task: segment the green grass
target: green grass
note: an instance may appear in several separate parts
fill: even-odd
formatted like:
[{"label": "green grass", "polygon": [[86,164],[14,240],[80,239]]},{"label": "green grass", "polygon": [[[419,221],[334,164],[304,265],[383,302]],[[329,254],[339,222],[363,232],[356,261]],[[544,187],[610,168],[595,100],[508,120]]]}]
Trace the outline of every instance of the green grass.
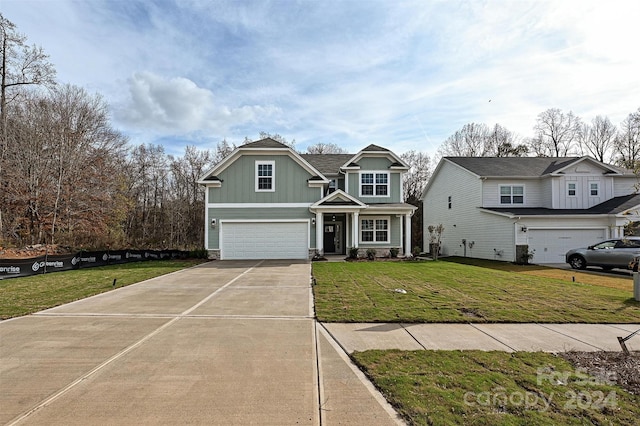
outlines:
[{"label": "green grass", "polygon": [[161,260],[157,261],[140,262],[84,269],[46,274],[28,277],[0,280],[0,320],[25,315],[104,292],[112,290],[113,280],[117,278],[117,287],[125,286],[192,266],[204,262],[201,260]]},{"label": "green grass", "polygon": [[640,414],[640,398],[609,382],[610,378],[596,379],[577,370],[565,360],[551,354],[518,352],[514,353],[471,351],[389,351],[356,352],[352,355],[353,359],[403,417],[412,425],[448,424],[483,425],[533,425],[636,424]]},{"label": "green grass", "polygon": [[[465,322],[620,323],[636,323],[640,321],[640,302],[633,301],[632,278],[613,278],[619,282],[600,285],[581,282],[580,274],[562,270],[570,275],[563,279],[554,276],[549,268],[523,267],[512,270],[503,262],[482,261],[478,266],[445,261],[429,262],[371,262],[313,263],[313,273],[317,283],[314,287],[316,313],[319,320],[326,322],[440,322],[457,323]],[[394,289],[405,289],[407,294],[397,293]],[[579,279],[575,282],[568,280],[577,275]],[[600,282],[608,281],[605,277],[599,277]],[[531,274],[537,270],[539,274]]]}]

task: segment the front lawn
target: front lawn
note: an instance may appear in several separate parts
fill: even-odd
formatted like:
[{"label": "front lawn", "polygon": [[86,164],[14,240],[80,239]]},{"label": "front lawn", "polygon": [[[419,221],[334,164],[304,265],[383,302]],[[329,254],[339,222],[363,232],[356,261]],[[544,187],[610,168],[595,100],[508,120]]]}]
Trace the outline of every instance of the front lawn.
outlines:
[{"label": "front lawn", "polygon": [[0,319],[5,319],[25,315],[104,292],[108,291],[113,289],[113,280],[117,279],[116,286],[120,287],[132,284],[202,263],[202,260],[156,260],[140,262],[44,274],[35,276],[0,280]]},{"label": "front lawn", "polygon": [[402,262],[325,262],[313,263],[315,306],[318,319],[325,322],[480,322],[605,323],[640,323],[640,302],[633,301],[632,278],[618,277],[606,277],[540,267],[518,267],[502,262],[481,261],[477,266],[448,261]]},{"label": "front lawn", "polygon": [[560,357],[548,353],[460,351],[390,351],[355,352],[352,356],[355,361],[402,416],[412,425],[450,424],[471,425],[533,425],[636,424],[640,415],[640,397],[631,394],[615,384],[618,378],[608,372],[597,377],[587,375],[584,370],[577,369]]}]

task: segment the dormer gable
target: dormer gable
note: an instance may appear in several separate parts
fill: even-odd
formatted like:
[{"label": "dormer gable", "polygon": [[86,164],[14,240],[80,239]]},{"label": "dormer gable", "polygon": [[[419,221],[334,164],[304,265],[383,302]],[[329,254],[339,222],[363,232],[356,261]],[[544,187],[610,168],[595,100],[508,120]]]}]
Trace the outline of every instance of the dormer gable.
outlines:
[{"label": "dormer gable", "polygon": [[609,175],[623,175],[624,171],[596,160],[588,156],[583,156],[550,173],[552,175]]},{"label": "dormer gable", "polygon": [[358,163],[364,158],[386,158],[389,162],[388,169],[400,171],[407,171],[411,168],[401,158],[391,151],[385,148],[372,144],[363,149],[348,160],[342,165],[341,170],[345,171],[350,170],[357,170],[361,169],[361,165]]}]

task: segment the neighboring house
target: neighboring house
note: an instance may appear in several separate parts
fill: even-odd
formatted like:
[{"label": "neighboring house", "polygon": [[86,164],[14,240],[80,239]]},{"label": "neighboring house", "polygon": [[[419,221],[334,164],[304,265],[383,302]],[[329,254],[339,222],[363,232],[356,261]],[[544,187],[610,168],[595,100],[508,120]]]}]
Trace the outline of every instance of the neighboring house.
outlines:
[{"label": "neighboring house", "polygon": [[573,248],[585,247],[605,239],[623,236],[625,224],[640,220],[640,196],[637,192],[638,178],[630,171],[599,162],[589,157],[559,158],[500,157],[496,158],[476,157],[445,157],[439,163],[423,193],[425,249],[429,247],[428,226],[444,224],[440,254],[509,261],[520,261],[521,257],[516,258],[516,247],[522,254],[525,244],[533,255],[532,263],[564,263],[564,253]]},{"label": "neighboring house", "polygon": [[349,247],[356,247],[362,250],[374,248],[380,256],[386,255],[392,246],[411,253],[411,217],[417,207],[404,203],[402,188],[402,176],[410,168],[399,157],[387,149],[372,144],[356,154],[300,154],[289,147],[272,139],[268,138],[240,146],[198,180],[206,187],[205,210],[205,247],[213,259],[307,259],[316,254],[346,254]]}]

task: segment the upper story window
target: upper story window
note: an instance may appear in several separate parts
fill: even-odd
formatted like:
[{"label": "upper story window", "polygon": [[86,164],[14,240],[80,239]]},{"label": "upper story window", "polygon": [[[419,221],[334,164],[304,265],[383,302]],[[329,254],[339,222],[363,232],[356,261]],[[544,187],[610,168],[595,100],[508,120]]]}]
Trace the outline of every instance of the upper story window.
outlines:
[{"label": "upper story window", "polygon": [[256,192],[271,192],[275,191],[275,161],[256,161],[256,177],[255,188]]},{"label": "upper story window", "polygon": [[328,194],[332,193],[333,192],[338,188],[337,183],[337,179],[331,179],[329,183]]},{"label": "upper story window", "polygon": [[375,197],[373,196],[388,197],[389,195],[389,172],[362,172],[360,175],[360,196],[368,196]]},{"label": "upper story window", "polygon": [[593,197],[595,197],[599,196],[599,183],[597,182],[590,182],[589,187],[589,195]]},{"label": "upper story window", "polygon": [[567,195],[572,197],[577,195],[577,184],[574,182],[570,182],[568,183],[567,184]]},{"label": "upper story window", "polygon": [[524,185],[500,185],[500,204],[524,204]]}]

